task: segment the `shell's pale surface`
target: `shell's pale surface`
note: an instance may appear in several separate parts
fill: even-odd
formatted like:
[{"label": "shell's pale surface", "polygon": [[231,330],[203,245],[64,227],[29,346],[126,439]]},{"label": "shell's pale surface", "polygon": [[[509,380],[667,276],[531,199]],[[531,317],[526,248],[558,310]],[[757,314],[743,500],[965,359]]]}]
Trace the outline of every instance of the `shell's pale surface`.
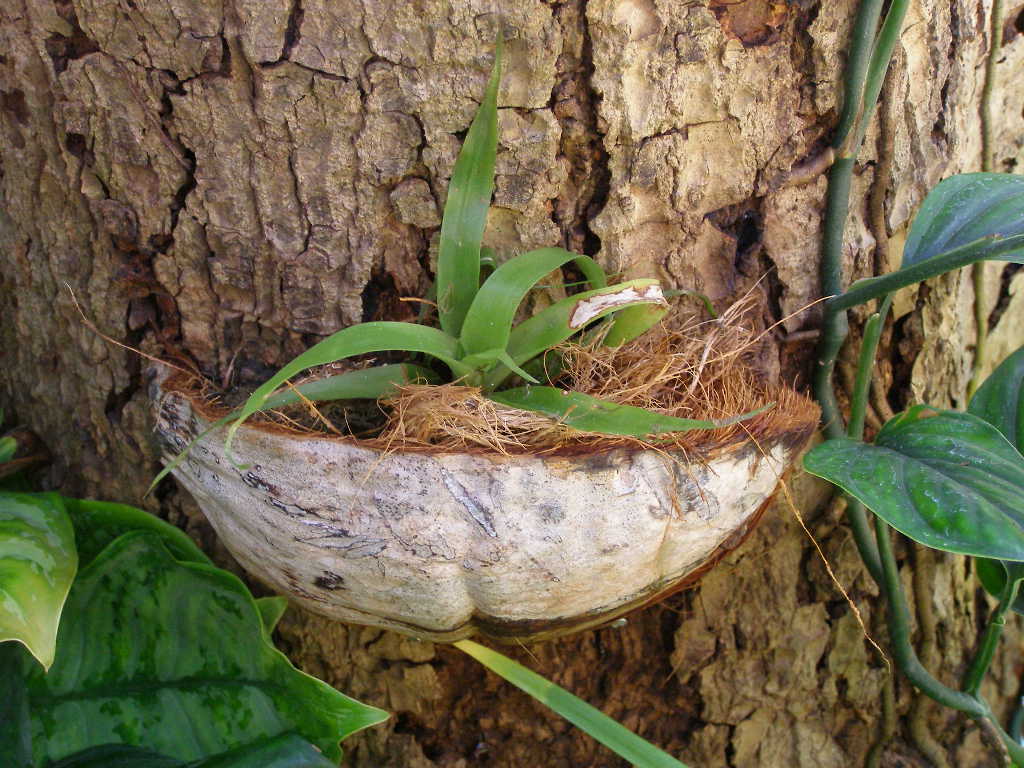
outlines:
[{"label": "shell's pale surface", "polygon": [[[747,442],[725,451],[707,465],[687,464],[654,451],[619,450],[583,457],[382,454],[343,440],[283,434],[248,425],[239,429],[233,447],[234,459],[248,468],[238,469],[224,456],[222,431],[203,440],[173,474],[194,496],[222,540],[245,569],[313,611],[343,621],[380,626],[434,640],[451,641],[479,632],[495,637],[548,637],[605,622],[668,590],[744,534],[799,446],[783,441],[756,449]],[[208,425],[183,394],[158,392],[157,429],[170,455]]]}]

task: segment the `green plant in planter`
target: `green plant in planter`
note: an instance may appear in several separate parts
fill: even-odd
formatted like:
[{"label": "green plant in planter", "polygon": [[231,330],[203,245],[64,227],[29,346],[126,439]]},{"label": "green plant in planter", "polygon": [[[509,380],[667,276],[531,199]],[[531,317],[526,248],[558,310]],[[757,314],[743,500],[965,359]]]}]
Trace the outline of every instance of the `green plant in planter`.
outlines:
[{"label": "green plant in planter", "polygon": [[[379,398],[391,392],[395,385],[414,380],[435,383],[446,380],[481,387],[490,398],[503,405],[543,413],[579,430],[640,437],[699,428],[714,428],[754,415],[745,414],[729,420],[705,421],[672,417],[541,384],[536,377],[544,374],[539,357],[566,341],[583,335],[607,345],[620,345],[646,332],[668,312],[665,297],[657,279],[636,279],[609,285],[603,269],[592,259],[554,246],[521,254],[496,267],[481,285],[483,250],[481,243],[493,188],[498,129],[497,101],[502,53],[500,38],[485,93],[454,166],[441,226],[435,288],[439,328],[404,322],[368,322],[341,330],[298,356],[252,393],[241,408],[215,425],[231,424],[225,441],[229,451],[235,432],[253,413],[293,400],[295,396],[274,391],[306,369],[363,354],[394,351],[426,355],[443,363],[449,370],[444,378],[423,364],[386,365],[325,378],[298,388],[309,399]],[[521,302],[545,276],[571,262],[584,276],[588,289],[552,304],[518,325],[513,324]],[[531,386],[507,387],[513,376],[526,381]],[[176,466],[174,462],[161,473],[158,480]]]}]

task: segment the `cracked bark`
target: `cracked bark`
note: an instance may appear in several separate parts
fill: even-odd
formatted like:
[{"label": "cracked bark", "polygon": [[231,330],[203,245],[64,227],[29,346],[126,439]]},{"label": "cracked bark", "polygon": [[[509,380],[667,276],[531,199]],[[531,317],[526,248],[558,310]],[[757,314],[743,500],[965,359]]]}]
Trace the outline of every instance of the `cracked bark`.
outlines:
[{"label": "cracked bark", "polygon": [[[491,8],[467,1],[384,4],[371,0],[225,0],[188,4],[118,0],[14,0],[0,8],[0,195],[2,350],[0,404],[40,432],[57,458],[45,481],[68,492],[143,504],[185,528],[225,565],[231,563],[188,496],[169,485],[145,502],[140,497],[157,467],[139,360],[97,338],[76,316],[65,281],[103,333],[151,353],[183,355],[224,386],[250,384],[324,334],[369,317],[403,318],[411,309],[395,299],[425,290],[448,177],[487,73],[496,20]],[[766,324],[796,312],[785,326],[793,335],[815,328],[816,273],[823,182],[772,190],[769,182],[824,146],[834,121],[840,68],[853,2],[678,3],[661,0],[530,1],[504,11],[509,57],[502,89],[497,191],[485,239],[501,253],[562,242],[632,276],[653,275],[725,302],[757,284]],[[884,672],[794,520],[781,508],[772,510],[750,541],[692,590],[631,618],[629,624],[513,653],[694,766],[837,766],[860,762],[874,739]],[[451,650],[370,629],[335,625],[293,610],[282,623],[279,637],[296,662],[347,692],[395,712],[390,723],[349,742],[349,763],[364,766],[619,765],[608,753]],[[927,188],[945,174],[978,168],[977,102],[987,33],[984,8],[965,0],[920,0],[912,11],[891,90],[895,104],[888,196],[868,215],[875,165],[869,140],[856,179],[846,258],[851,277],[871,273],[879,218],[896,244]],[[951,276],[900,296],[885,365],[893,371],[889,403],[962,404],[973,335],[970,281]],[[940,627],[936,662],[955,680],[979,621],[975,584],[959,560],[936,571],[932,607]],[[1024,93],[1013,87],[1024,67],[1024,34],[1007,26],[996,113],[997,166],[1010,171],[1024,159]],[[845,527],[813,512],[822,489],[797,478],[798,496],[838,575],[870,621],[875,593],[862,574]],[[934,710],[929,716],[954,765],[980,765],[993,759],[961,721]],[[1023,339],[1021,275],[1006,273],[991,343],[1012,349]],[[809,345],[795,343],[764,348],[771,367],[798,385],[806,379]],[[905,720],[881,764],[921,764]],[[999,659],[989,694],[1005,701],[1017,691],[1011,654]],[[905,719],[912,699],[901,683],[896,706]],[[1020,646],[1015,626],[1004,645]]]}]

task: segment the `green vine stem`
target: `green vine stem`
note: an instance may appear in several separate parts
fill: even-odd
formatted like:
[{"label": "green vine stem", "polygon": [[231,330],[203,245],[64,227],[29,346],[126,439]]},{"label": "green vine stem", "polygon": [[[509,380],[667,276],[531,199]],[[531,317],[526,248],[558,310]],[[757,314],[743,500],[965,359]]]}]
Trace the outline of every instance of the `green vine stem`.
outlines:
[{"label": "green vine stem", "polygon": [[978,649],[964,678],[963,691],[973,696],[977,696],[984,678],[990,666],[996,652],[1000,638],[1006,623],[1006,614],[1012,606],[1016,598],[1019,587],[1021,581],[1008,578],[1000,595],[998,604],[991,615]]},{"label": "green vine stem", "polygon": [[875,516],[875,532],[883,573],[882,585],[887,602],[887,613],[890,641],[896,663],[915,687],[940,704],[964,713],[976,720],[988,720],[999,735],[1015,764],[1024,766],[1024,748],[1003,731],[986,703],[975,695],[951,689],[932,676],[919,661],[910,639],[910,616],[906,597],[903,591],[893,551],[889,526],[879,518]]},{"label": "green vine stem", "polygon": [[[876,31],[882,8],[882,0],[864,0],[859,7],[846,69],[844,106],[833,145],[838,154],[829,174],[821,265],[822,295],[837,296],[844,292],[845,282],[842,272],[842,251],[845,227],[849,211],[849,198],[856,158],[878,99],[909,3],[908,0],[893,0],[877,38]],[[825,435],[830,439],[844,435],[843,421],[832,383],[836,360],[848,333],[848,320],[845,311],[829,304],[825,308],[813,385],[815,396],[822,409]],[[871,536],[865,508],[851,497],[847,506],[847,517],[860,555],[872,577],[878,580],[881,575],[877,548]]]},{"label": "green vine stem", "polygon": [[[997,80],[997,64],[1001,49],[1004,19],[1004,0],[993,0],[990,21],[990,41],[986,64],[985,79],[980,101],[980,116],[982,139],[982,172],[992,172],[994,164],[994,141],[992,97]],[[983,262],[972,266],[972,279],[974,291],[974,311],[976,326],[976,344],[971,379],[968,385],[968,397],[972,396],[983,381],[988,334],[988,290],[986,278],[987,267]]]}]

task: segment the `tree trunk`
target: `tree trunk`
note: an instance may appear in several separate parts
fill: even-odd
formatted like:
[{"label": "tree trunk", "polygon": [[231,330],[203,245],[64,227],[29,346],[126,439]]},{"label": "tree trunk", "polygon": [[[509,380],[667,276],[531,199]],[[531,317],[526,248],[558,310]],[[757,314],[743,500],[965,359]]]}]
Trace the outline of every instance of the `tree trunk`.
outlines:
[{"label": "tree trunk", "polygon": [[[360,320],[411,316],[399,297],[421,295],[427,286],[448,176],[486,78],[498,20],[495,4],[463,0],[384,3],[376,0],[231,0],[167,4],[126,0],[10,0],[1,9],[0,91],[3,405],[42,435],[56,457],[45,482],[66,492],[144,505],[186,529],[224,564],[231,563],[191,499],[171,483],[142,499],[158,464],[145,385],[146,360],[99,337],[98,332],[150,354],[188,359],[225,388],[251,384],[323,335]],[[818,317],[817,266],[825,178],[779,189],[773,180],[827,145],[836,120],[841,74],[855,1],[521,0],[502,11],[509,52],[502,89],[497,189],[485,239],[503,253],[557,243],[597,256],[608,268],[702,291],[721,306],[752,288],[761,296],[765,323],[782,322],[765,357],[782,379],[806,387]],[[691,590],[632,616],[627,624],[510,652],[695,767],[860,765],[880,732],[886,662],[875,652],[792,509],[782,502],[769,511],[753,537]],[[298,665],[350,694],[394,712],[388,724],[347,741],[349,764],[361,766],[610,766],[624,763],[454,650],[383,631],[335,624],[293,608],[278,637]],[[980,168],[980,107],[991,0],[919,0],[912,5],[884,102],[857,169],[845,256],[848,276],[859,277],[893,266],[909,220],[929,187],[948,174]],[[970,278],[954,274],[901,294],[880,357],[884,386],[875,415],[912,400],[963,406],[975,335]],[[950,683],[962,672],[985,605],[965,560],[902,549],[918,615],[918,643],[930,668]],[[952,765],[997,765],[972,723],[916,698],[904,681],[896,682],[897,730],[882,765],[924,765],[937,754]],[[861,568],[846,525],[822,507],[824,488],[801,475],[791,481],[803,520],[880,646],[887,644],[873,585]],[[1010,1],[994,102],[997,170],[1011,170],[1024,156],[1024,13]],[[1024,341],[1021,275],[991,267],[995,348],[1007,351]],[[987,691],[1004,709],[1016,692],[1020,634],[1013,625]],[[919,736],[924,724],[942,746]]]}]

